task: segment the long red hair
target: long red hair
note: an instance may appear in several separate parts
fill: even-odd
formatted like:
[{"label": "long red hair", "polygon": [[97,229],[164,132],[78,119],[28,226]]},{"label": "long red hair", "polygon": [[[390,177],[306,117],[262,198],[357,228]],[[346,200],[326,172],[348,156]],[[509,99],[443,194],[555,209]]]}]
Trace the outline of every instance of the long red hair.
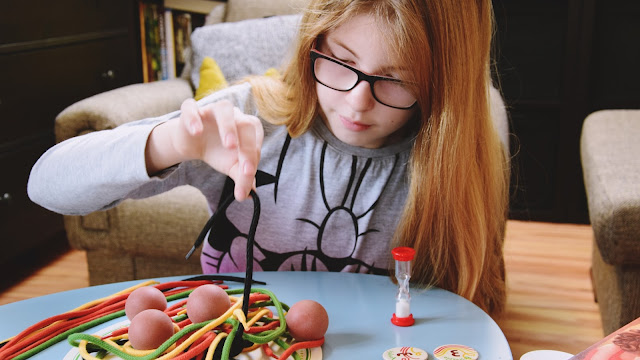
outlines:
[{"label": "long red hair", "polygon": [[417,116],[419,125],[410,163],[410,185],[408,198],[391,246],[410,246],[416,250],[412,278],[413,282],[441,287],[467,298],[492,315],[497,315],[503,310],[506,300],[503,243],[507,215],[509,165],[491,117],[489,91],[491,84],[489,67],[493,32],[493,10],[490,0],[458,2],[447,0],[312,0],[303,15],[292,58],[279,80],[261,77],[250,79],[261,115],[272,123],[285,124],[293,137],[298,136],[309,129],[318,113],[317,95],[310,67],[309,52],[315,40],[359,13],[367,12],[375,17],[387,36],[388,44],[396,61],[413,69],[410,80],[421,85],[417,91],[419,110]]}]

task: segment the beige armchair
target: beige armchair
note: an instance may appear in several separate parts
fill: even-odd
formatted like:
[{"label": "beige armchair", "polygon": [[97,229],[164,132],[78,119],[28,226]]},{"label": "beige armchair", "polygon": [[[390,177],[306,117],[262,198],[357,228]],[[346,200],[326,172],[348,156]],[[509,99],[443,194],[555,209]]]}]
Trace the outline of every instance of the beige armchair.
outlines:
[{"label": "beige armchair", "polygon": [[640,316],[640,157],[640,144],[638,140],[640,136],[640,109],[627,110],[600,110],[589,115],[584,121],[581,137],[581,157],[586,194],[593,233],[592,279],[595,296],[600,310],[604,332],[608,334],[620,328]]}]

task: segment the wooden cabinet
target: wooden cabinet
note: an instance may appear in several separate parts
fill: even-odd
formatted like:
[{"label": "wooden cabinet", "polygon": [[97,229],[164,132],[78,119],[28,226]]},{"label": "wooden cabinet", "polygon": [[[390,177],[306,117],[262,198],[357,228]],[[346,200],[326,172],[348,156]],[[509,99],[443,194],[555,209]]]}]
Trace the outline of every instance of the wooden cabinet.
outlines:
[{"label": "wooden cabinet", "polygon": [[493,0],[498,34],[496,45],[496,69],[511,117],[511,146],[513,170],[512,175],[510,217],[515,219],[578,223],[589,222],[580,161],[579,142],[583,119],[590,113],[600,109],[623,108],[640,108],[640,47],[637,40],[640,36],[640,2],[623,0],[551,0],[527,1]]},{"label": "wooden cabinet", "polygon": [[70,0],[50,1],[6,1],[0,8],[0,130],[0,164],[2,171],[0,178],[0,242],[7,251],[0,252],[0,264],[41,243],[63,235],[62,217],[33,204],[27,197],[26,185],[30,169],[40,155],[54,143],[54,119],[64,108],[79,100],[110,89],[141,81],[137,19],[137,2],[133,0]]}]

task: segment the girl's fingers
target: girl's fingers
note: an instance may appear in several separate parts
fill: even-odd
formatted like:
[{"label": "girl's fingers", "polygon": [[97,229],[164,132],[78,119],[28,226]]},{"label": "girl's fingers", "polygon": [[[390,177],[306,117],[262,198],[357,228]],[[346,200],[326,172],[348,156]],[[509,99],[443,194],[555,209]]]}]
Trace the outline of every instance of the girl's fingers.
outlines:
[{"label": "girl's fingers", "polygon": [[203,131],[203,126],[201,121],[201,117],[196,101],[193,99],[186,99],[181,105],[181,109],[183,124],[187,130],[191,135],[196,135]]},{"label": "girl's fingers", "polygon": [[229,149],[236,147],[238,142],[238,137],[236,125],[234,117],[234,106],[229,100],[223,100],[216,103],[206,109],[211,111],[217,125],[220,138],[223,146]]},{"label": "girl's fingers", "polygon": [[261,132],[257,127],[262,128],[260,122],[255,117],[244,114],[237,110],[235,111],[238,133],[238,166],[235,180],[236,184],[236,197],[239,200],[246,198],[251,190],[254,186],[254,182],[260,155],[260,148],[262,140],[257,138]]},{"label": "girl's fingers", "polygon": [[[217,129],[210,128],[214,132],[206,131],[209,136],[214,135],[216,131],[219,138],[214,141],[207,141],[207,149],[204,153],[204,160],[219,171],[227,173],[235,182],[234,194],[237,200],[241,201],[247,198],[251,189],[255,187],[255,177],[260,156],[260,150],[263,142],[264,134],[262,124],[257,117],[244,114],[230,102],[224,100],[203,107],[197,110],[197,116],[203,122],[206,127],[213,126]],[[191,104],[196,105],[195,102],[184,105],[183,111],[191,112]],[[185,118],[190,120],[190,112]]]},{"label": "girl's fingers", "polygon": [[[264,137],[264,130],[262,124],[259,119],[255,116],[248,115],[243,113],[236,107],[234,110],[234,115],[240,127],[242,127],[242,132],[253,132],[254,136],[252,137],[244,134],[244,142],[242,151],[252,162],[256,168],[260,157],[260,153]],[[240,131],[238,131],[239,135]]]}]

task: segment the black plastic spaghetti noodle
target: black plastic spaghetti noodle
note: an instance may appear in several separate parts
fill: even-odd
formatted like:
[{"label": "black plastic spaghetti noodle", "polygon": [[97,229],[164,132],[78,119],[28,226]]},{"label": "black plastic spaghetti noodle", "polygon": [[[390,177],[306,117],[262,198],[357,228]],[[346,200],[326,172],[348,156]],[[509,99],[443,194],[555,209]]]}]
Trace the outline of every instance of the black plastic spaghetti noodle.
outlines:
[{"label": "black plastic spaghetti noodle", "polygon": [[[202,275],[198,275],[187,278],[181,280],[186,281],[195,281],[206,280],[215,281],[219,280],[224,281],[237,282],[244,283],[245,279],[244,277],[232,276],[228,275],[208,274],[204,274]],[[254,284],[266,285],[266,282],[261,281],[253,279],[252,282]]]},{"label": "black plastic spaghetti noodle", "polygon": [[[258,195],[252,190],[250,193],[254,203],[254,211],[249,231],[247,237],[246,268],[246,273],[244,281],[244,285],[243,304],[242,309],[245,316],[248,314],[249,298],[253,281],[253,249],[255,233],[260,215],[260,203]],[[186,257],[187,260],[203,242],[207,234],[211,231],[216,218],[225,212],[228,206],[233,202],[234,198],[233,194],[226,198],[207,222]]]}]

